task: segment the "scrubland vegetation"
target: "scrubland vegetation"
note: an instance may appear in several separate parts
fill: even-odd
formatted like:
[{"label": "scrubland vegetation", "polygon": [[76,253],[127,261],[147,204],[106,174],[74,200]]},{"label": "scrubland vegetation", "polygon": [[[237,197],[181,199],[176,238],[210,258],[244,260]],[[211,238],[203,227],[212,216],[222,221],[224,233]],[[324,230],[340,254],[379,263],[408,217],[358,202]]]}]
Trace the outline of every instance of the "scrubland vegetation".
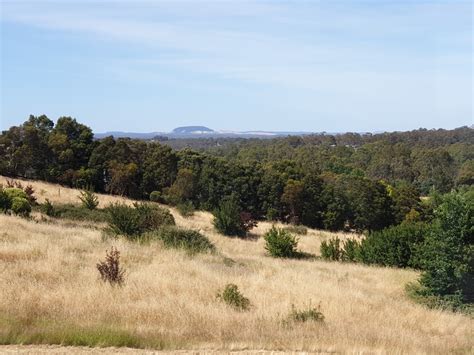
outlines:
[{"label": "scrubland vegetation", "polygon": [[[2,344],[50,344],[104,346],[123,346],[165,349],[268,349],[275,350],[401,352],[432,353],[468,352],[473,349],[472,334],[473,320],[467,314],[431,309],[413,301],[405,292],[405,285],[418,279],[419,273],[409,269],[376,267],[349,263],[326,262],[318,259],[321,242],[337,236],[342,241],[361,237],[348,233],[332,233],[308,229],[306,235],[298,235],[298,250],[312,255],[316,258],[273,258],[266,252],[264,235],[272,228],[271,222],[261,222],[252,231],[258,238],[230,238],[216,232],[211,214],[197,211],[192,217],[183,217],[174,209],[170,208],[177,227],[198,232],[206,236],[215,249],[191,254],[159,239],[146,239],[141,242],[125,236],[116,237],[104,232],[109,223],[63,218],[49,218],[34,207],[30,219],[0,214],[0,248],[1,278],[4,286],[0,292],[0,339]],[[84,210],[78,197],[81,191],[39,182],[22,183],[32,185],[39,204],[49,200],[53,206],[66,202]],[[115,249],[120,252],[120,267],[124,270],[123,281],[115,287],[102,280],[96,264],[105,261],[106,253]],[[136,202],[119,197],[98,194],[99,206],[119,203],[134,209]],[[277,223],[276,228],[285,227]]]},{"label": "scrubland vegetation", "polygon": [[0,173],[9,177],[0,179],[0,260],[3,288],[0,292],[0,344],[49,344],[133,347],[163,349],[243,349],[443,353],[472,351],[474,284],[474,210],[472,129],[464,128],[452,131],[420,131],[379,135],[320,136],[231,143],[221,148],[198,153],[189,149],[174,151],[156,142],[109,138],[94,140],[90,129],[65,116],[54,125],[46,116],[32,117],[25,123],[0,134]]}]

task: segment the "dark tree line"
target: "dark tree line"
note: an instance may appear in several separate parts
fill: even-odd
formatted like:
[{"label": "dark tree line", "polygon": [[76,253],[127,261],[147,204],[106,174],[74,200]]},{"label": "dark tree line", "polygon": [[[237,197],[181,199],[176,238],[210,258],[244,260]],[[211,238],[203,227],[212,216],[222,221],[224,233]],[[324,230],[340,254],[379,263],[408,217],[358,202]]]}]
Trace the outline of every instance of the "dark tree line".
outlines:
[{"label": "dark tree line", "polygon": [[434,188],[443,192],[459,184],[471,185],[474,175],[472,162],[474,137],[470,128],[463,128],[451,131],[418,131],[377,135],[346,134],[337,136],[321,135],[265,140],[235,140],[216,148],[209,148],[199,152],[188,148],[177,151],[158,142],[108,137],[95,141],[91,129],[70,117],[60,117],[55,124],[46,116],[30,116],[28,120],[18,127],[12,127],[0,135],[0,175],[37,179],[147,200],[152,192],[172,204],[189,203],[199,209],[214,211],[225,196],[232,196],[242,211],[250,212],[254,218],[280,220],[333,230],[347,229],[364,230],[378,230],[410,218],[423,218],[423,207],[419,197]]}]

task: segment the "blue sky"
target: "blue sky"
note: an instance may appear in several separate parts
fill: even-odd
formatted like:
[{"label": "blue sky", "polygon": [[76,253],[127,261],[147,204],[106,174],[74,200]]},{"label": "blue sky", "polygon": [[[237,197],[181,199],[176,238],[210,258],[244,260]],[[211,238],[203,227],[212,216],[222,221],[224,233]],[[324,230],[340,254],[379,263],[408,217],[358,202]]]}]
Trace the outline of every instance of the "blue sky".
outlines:
[{"label": "blue sky", "polygon": [[31,114],[45,114],[54,119],[64,115],[75,117],[98,132],[117,130],[140,132],[168,131],[178,126],[199,124],[222,130],[359,131],[404,130],[420,128],[451,128],[473,124],[473,5],[472,1],[239,1],[67,1],[1,0],[1,78],[0,129],[22,123]]}]

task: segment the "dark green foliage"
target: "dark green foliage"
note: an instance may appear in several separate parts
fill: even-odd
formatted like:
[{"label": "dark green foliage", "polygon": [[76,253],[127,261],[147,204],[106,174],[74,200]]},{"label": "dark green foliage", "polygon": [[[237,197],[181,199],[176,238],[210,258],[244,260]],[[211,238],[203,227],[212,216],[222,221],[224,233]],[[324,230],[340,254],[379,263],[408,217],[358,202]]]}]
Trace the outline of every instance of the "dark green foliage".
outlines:
[{"label": "dark green foliage", "polygon": [[91,210],[81,206],[70,204],[62,204],[53,206],[55,214],[50,217],[55,217],[77,221],[85,221],[97,223],[103,223],[108,221],[108,214],[106,209],[99,209]]},{"label": "dark green foliage", "polygon": [[0,185],[0,210],[4,212],[5,214],[11,207],[11,200],[10,198],[4,189]]},{"label": "dark green foliage", "polygon": [[321,257],[325,260],[333,261],[354,262],[357,260],[360,250],[360,243],[355,239],[347,239],[341,244],[340,238],[336,237],[322,242],[320,247]]},{"label": "dark green foliage", "polygon": [[106,250],[106,257],[105,261],[100,261],[96,266],[100,274],[102,281],[109,282],[113,286],[117,285],[120,286],[123,284],[124,280],[125,271],[120,265],[120,252],[116,248],[112,247],[110,252]]},{"label": "dark green foliage", "polygon": [[360,242],[355,239],[346,239],[343,244],[342,261],[347,262],[355,262],[358,256],[360,247]]},{"label": "dark green foliage", "polygon": [[419,255],[426,234],[428,229],[426,225],[422,223],[403,223],[397,226],[387,228],[383,230],[370,233],[362,240],[359,252],[359,260],[367,264],[376,264],[385,266],[400,267],[407,267],[420,268]]},{"label": "dark green foliage", "polygon": [[217,298],[221,300],[233,308],[239,311],[247,311],[250,307],[250,300],[243,295],[239,290],[237,285],[233,284],[227,284],[224,289],[218,292]]},{"label": "dark green foliage", "polygon": [[274,257],[285,258],[290,258],[298,256],[297,248],[298,240],[291,234],[287,231],[273,226],[269,231],[265,233],[264,238],[266,243],[265,248],[269,254]]},{"label": "dark green foliage", "polygon": [[85,190],[80,192],[79,199],[81,200],[83,207],[84,207],[90,210],[93,210],[97,208],[99,204],[99,200],[96,194],[94,194],[92,190]]},{"label": "dark green foliage", "polygon": [[328,241],[324,241],[321,243],[320,250],[322,258],[326,260],[334,261],[338,261],[342,260],[342,251],[340,243],[340,239],[336,237],[337,238],[333,238]]},{"label": "dark green foliage", "polygon": [[47,198],[41,207],[41,211],[45,214],[50,217],[56,217],[59,215],[58,212],[48,198]]},{"label": "dark green foliage", "polygon": [[150,201],[154,202],[163,203],[164,203],[164,200],[162,195],[160,191],[152,191],[149,196]]},{"label": "dark green foliage", "polygon": [[193,230],[179,228],[174,226],[163,226],[159,230],[148,233],[143,236],[144,240],[150,240],[157,239],[162,241],[166,247],[173,248],[183,249],[191,253],[207,252],[215,250],[214,245],[210,242],[208,238],[197,231]]},{"label": "dark green foliage", "polygon": [[124,204],[116,203],[110,205],[107,209],[109,216],[108,220],[110,229],[113,233],[127,236],[134,239],[139,237],[143,233],[159,229],[161,226],[170,225],[175,225],[174,218],[169,211],[158,206],[152,206],[148,204],[134,204],[132,207]]},{"label": "dark green foliage", "polygon": [[420,282],[426,294],[449,299],[458,299],[465,302],[474,302],[474,201],[459,193],[450,193],[443,198],[442,203],[435,209],[435,219],[423,245],[420,263],[424,271],[421,277]]},{"label": "dark green foliage", "polygon": [[232,236],[246,236],[247,230],[242,223],[240,215],[241,211],[235,197],[233,196],[223,198],[220,204],[218,209],[214,212],[214,225],[217,230],[221,233],[225,235]]},{"label": "dark green foliage", "polygon": [[293,305],[290,313],[287,318],[287,321],[304,323],[308,321],[319,322],[323,322],[325,318],[323,314],[320,309],[320,306],[316,307],[311,307],[311,303],[306,309],[299,310]]}]

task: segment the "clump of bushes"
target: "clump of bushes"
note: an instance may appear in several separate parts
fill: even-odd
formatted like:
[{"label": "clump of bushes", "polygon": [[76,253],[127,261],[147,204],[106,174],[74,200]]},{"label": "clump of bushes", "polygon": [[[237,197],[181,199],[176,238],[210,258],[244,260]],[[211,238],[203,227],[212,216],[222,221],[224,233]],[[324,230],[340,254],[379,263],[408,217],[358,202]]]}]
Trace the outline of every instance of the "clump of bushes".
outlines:
[{"label": "clump of bushes", "polygon": [[89,209],[89,210],[93,210],[97,208],[99,204],[99,200],[96,194],[91,190],[85,190],[80,192],[79,199],[81,200],[82,204],[83,207]]},{"label": "clump of bushes", "polygon": [[12,187],[6,188],[0,187],[0,209],[5,213],[13,213],[25,217],[29,216],[31,209],[31,205],[28,199],[28,195],[21,189],[16,187]]},{"label": "clump of bushes", "polygon": [[359,253],[360,243],[355,239],[348,239],[341,243],[341,240],[337,237],[322,242],[320,247],[321,257],[326,260],[335,261],[340,261],[353,262],[357,260]]},{"label": "clump of bushes", "polygon": [[223,199],[219,207],[214,213],[214,226],[222,234],[230,236],[244,236],[253,228],[258,224],[252,217],[250,213],[244,212],[241,211],[236,199],[232,196]]},{"label": "clump of bushes", "polygon": [[100,261],[96,266],[100,274],[101,280],[105,282],[109,282],[113,286],[117,285],[120,286],[123,284],[124,280],[125,271],[120,265],[120,252],[116,248],[112,247],[110,252],[106,250],[106,257],[104,261]]},{"label": "clump of bushes", "polygon": [[358,256],[360,261],[367,264],[375,264],[384,266],[421,268],[420,259],[420,254],[428,228],[424,223],[414,223],[404,222],[402,224],[384,229],[380,231],[371,232],[362,240]]},{"label": "clump of bushes", "polygon": [[304,323],[309,321],[318,322],[323,322],[325,317],[324,316],[320,309],[320,305],[317,307],[312,307],[311,303],[307,308],[299,310],[293,305],[290,313],[287,318],[287,321]]},{"label": "clump of bushes", "polygon": [[193,230],[179,228],[175,226],[168,225],[162,227],[158,230],[144,235],[143,239],[157,239],[162,241],[165,247],[183,249],[191,253],[206,252],[215,250],[214,245],[210,242],[208,238],[197,231]]},{"label": "clump of bushes", "polygon": [[249,310],[251,305],[250,300],[243,295],[239,290],[237,285],[233,284],[227,284],[222,291],[217,292],[217,299],[222,301],[236,310],[240,311],[244,311]]},{"label": "clump of bushes", "polygon": [[44,203],[41,206],[41,211],[45,214],[50,217],[56,217],[59,215],[56,209],[49,199],[46,198]]},{"label": "clump of bushes", "polygon": [[113,233],[119,235],[124,235],[133,239],[137,238],[143,233],[159,229],[161,226],[168,225],[175,225],[175,221],[169,210],[157,206],[153,206],[143,203],[136,203],[132,206],[119,203],[115,203],[107,207],[109,227],[109,230]]},{"label": "clump of bushes", "polygon": [[292,234],[287,231],[283,229],[273,226],[269,231],[265,233],[264,238],[266,243],[265,248],[270,255],[274,257],[285,258],[289,258],[298,256],[297,245],[298,241]]},{"label": "clump of bushes", "polygon": [[308,231],[308,230],[305,226],[301,225],[289,225],[283,228],[290,233],[301,235],[307,235]]}]

